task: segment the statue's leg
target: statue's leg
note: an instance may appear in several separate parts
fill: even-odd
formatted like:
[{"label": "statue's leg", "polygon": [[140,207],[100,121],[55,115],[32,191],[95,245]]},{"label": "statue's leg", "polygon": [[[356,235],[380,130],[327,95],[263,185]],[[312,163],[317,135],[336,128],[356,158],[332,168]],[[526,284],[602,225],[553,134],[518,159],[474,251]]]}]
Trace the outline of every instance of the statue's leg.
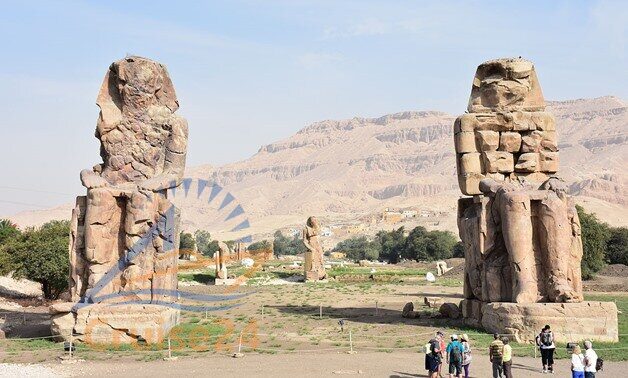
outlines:
[{"label": "statue's leg", "polygon": [[107,271],[117,264],[120,254],[119,235],[123,213],[111,191],[106,188],[88,189],[85,216],[85,258],[88,262],[89,268],[88,289],[93,289],[97,283],[100,287],[95,296],[109,294],[115,291],[116,281],[100,282]]},{"label": "statue's leg", "polygon": [[574,282],[569,281],[568,276],[571,257],[572,227],[567,206],[554,192],[548,191],[547,196],[542,200],[538,211],[540,244],[546,269],[545,270],[547,279],[546,284],[546,289],[549,301],[554,302],[564,302],[576,300],[579,297],[574,289]]},{"label": "statue's leg", "polygon": [[535,274],[535,260],[533,246],[533,233],[531,217],[531,205],[529,195],[523,191],[516,190],[508,192],[499,192],[500,200],[499,207],[505,246],[509,254],[512,270],[513,293],[512,300],[517,303],[533,303],[537,301],[538,292]]},{"label": "statue's leg", "polygon": [[135,265],[135,267],[128,267],[129,273],[134,273],[128,275],[129,279],[125,283],[125,289],[129,290],[150,289],[154,270],[154,253],[155,249],[154,244],[159,242],[153,239],[158,238],[155,228],[158,215],[158,201],[155,193],[143,190],[139,190],[131,193],[127,199],[125,223],[126,243],[127,254],[130,265]]}]

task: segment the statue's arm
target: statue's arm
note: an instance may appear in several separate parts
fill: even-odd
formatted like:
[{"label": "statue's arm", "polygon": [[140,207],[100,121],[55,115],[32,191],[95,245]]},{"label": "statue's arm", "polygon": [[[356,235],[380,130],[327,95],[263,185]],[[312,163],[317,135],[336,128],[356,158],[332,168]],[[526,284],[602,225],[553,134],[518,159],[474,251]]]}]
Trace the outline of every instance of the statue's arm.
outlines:
[{"label": "statue's arm", "polygon": [[302,235],[302,239],[305,246],[308,250],[313,251],[314,249],[312,245],[310,244],[308,236],[308,227],[306,226],[307,227],[303,229]]},{"label": "statue's arm", "polygon": [[138,184],[140,188],[155,191],[160,191],[176,187],[180,185],[182,181],[184,173],[186,158],[188,135],[188,127],[187,122],[183,117],[173,116],[172,129],[170,138],[166,144],[164,164],[164,170],[162,174],[156,177],[143,181]]}]

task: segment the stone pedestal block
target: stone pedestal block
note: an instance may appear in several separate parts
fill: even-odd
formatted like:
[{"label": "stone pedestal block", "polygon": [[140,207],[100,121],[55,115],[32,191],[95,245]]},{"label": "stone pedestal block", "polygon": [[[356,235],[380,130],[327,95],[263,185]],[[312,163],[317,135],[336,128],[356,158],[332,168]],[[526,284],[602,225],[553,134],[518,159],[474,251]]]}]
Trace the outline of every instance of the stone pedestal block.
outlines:
[{"label": "stone pedestal block", "polygon": [[75,334],[73,340],[79,342],[101,344],[130,344],[141,340],[150,344],[162,342],[174,326],[179,323],[180,309],[160,305],[144,304],[113,305],[103,304],[96,304],[81,308],[72,312],[58,312],[52,316],[51,330],[58,340],[69,341],[71,333]]},{"label": "stone pedestal block", "polygon": [[545,325],[550,325],[557,342],[578,342],[584,340],[588,340],[604,342],[618,342],[618,327],[617,308],[614,302],[600,302],[588,301],[577,303],[517,303],[495,302],[482,305],[481,313],[481,323],[483,328],[490,332],[513,334],[515,339],[520,342],[532,342]]}]

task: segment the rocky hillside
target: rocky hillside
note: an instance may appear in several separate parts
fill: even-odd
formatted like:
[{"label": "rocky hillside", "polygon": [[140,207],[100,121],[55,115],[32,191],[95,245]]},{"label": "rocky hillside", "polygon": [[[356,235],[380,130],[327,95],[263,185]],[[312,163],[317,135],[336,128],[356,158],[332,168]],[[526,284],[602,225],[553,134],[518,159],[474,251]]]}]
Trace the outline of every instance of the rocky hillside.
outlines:
[{"label": "rocky hillside", "polygon": [[[444,214],[432,227],[455,230],[456,199],[460,196],[455,175],[455,162],[452,132],[455,115],[432,111],[409,111],[375,118],[355,118],[348,120],[318,122],[306,127],[289,138],[261,147],[257,153],[248,159],[220,167],[202,166],[189,168],[186,189],[177,191],[176,201],[182,208],[184,227],[192,230],[203,226],[227,239],[248,234],[259,236],[273,232],[277,228],[302,224],[308,215],[319,215],[329,222],[339,223],[359,220],[366,223],[386,207],[403,208],[409,207]],[[626,162],[628,158],[628,108],[626,102],[616,96],[568,101],[550,102],[548,108],[556,116],[561,154],[561,173],[580,203],[613,224],[627,225],[628,191]],[[13,218],[19,223],[25,223],[30,213],[23,213]]]}]

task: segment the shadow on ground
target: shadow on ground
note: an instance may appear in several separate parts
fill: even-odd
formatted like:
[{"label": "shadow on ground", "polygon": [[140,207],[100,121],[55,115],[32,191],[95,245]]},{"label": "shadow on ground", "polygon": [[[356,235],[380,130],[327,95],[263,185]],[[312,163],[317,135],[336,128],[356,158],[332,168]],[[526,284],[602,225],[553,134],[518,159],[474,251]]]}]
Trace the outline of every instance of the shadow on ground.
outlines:
[{"label": "shadow on ground", "polygon": [[[463,325],[460,321],[440,317],[430,310],[425,310],[419,311],[421,317],[412,319],[403,318],[401,315],[401,310],[395,310],[370,307],[345,307],[347,308],[323,306],[321,315],[325,318],[333,318],[349,320],[355,322],[373,324],[406,324],[430,327],[451,327]],[[320,316],[320,307],[307,305],[301,306],[267,306],[267,308],[272,308],[282,313],[288,314],[309,316],[315,318]]]}]

